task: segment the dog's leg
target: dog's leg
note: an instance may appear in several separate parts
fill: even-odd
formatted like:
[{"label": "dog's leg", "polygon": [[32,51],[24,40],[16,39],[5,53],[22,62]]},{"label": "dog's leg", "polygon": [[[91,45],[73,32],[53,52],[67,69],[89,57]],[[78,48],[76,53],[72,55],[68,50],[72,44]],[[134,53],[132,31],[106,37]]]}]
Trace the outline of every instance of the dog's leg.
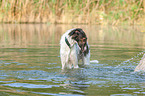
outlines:
[{"label": "dog's leg", "polygon": [[76,49],[74,48],[71,53],[71,63],[73,64],[74,68],[79,68],[78,64],[78,60],[77,53]]},{"label": "dog's leg", "polygon": [[71,58],[69,53],[63,53],[65,52],[61,53],[61,59],[62,69],[68,68],[69,69],[73,68],[72,67],[72,63],[70,59]]},{"label": "dog's leg", "polygon": [[74,60],[73,63],[74,68],[79,68],[78,64],[78,60]]},{"label": "dog's leg", "polygon": [[90,53],[87,54],[87,55],[83,57],[83,64],[85,65],[89,65],[90,63]]},{"label": "dog's leg", "polygon": [[70,59],[68,62],[67,68],[72,69],[72,63]]},{"label": "dog's leg", "polygon": [[76,59],[72,60],[72,61],[74,68],[79,68],[78,63],[77,57]]},{"label": "dog's leg", "polygon": [[61,59],[62,69],[66,68],[66,59],[65,58],[67,57],[63,54],[61,54]]}]

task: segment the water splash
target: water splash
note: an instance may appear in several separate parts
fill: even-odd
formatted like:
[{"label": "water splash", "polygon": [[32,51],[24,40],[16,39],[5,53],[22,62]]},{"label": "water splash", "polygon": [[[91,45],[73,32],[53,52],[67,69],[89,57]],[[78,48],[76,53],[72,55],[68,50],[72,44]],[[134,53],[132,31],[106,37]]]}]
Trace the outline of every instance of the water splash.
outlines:
[{"label": "water splash", "polygon": [[[137,55],[127,60],[122,62],[118,65],[117,64],[116,68],[122,67],[126,67],[126,68],[131,66],[132,65],[137,63],[132,60],[139,59],[139,57],[145,53],[145,51],[142,52],[138,53]],[[133,65],[132,67],[134,67]]]},{"label": "water splash", "polygon": [[97,60],[91,60],[90,63],[99,63],[99,61]]}]

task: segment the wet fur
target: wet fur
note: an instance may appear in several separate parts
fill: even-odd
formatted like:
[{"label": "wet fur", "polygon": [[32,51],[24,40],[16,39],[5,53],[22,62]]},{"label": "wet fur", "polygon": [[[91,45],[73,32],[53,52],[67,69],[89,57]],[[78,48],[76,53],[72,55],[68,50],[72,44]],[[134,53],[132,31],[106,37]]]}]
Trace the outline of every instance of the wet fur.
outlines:
[{"label": "wet fur", "polygon": [[[90,52],[87,40],[87,38],[85,33],[82,29],[78,28],[74,28],[76,29],[71,29],[67,31],[67,32],[62,35],[60,42],[60,53],[62,68],[63,69],[68,68],[66,69],[70,68],[68,69],[75,68],[79,68],[78,64],[79,60],[82,60],[83,64],[84,65],[89,65],[90,63]],[[67,38],[68,41],[72,47],[73,48],[69,48],[69,47],[66,43],[65,38]]]}]

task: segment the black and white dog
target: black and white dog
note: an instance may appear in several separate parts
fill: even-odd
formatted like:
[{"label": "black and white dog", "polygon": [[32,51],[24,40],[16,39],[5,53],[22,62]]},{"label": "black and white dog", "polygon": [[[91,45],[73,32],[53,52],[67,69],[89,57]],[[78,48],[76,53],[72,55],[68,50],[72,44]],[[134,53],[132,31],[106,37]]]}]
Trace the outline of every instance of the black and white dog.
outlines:
[{"label": "black and white dog", "polygon": [[69,69],[74,68],[79,68],[78,63],[81,58],[82,61],[84,66],[85,65],[89,65],[90,63],[90,52],[88,44],[86,35],[84,31],[82,29],[78,28],[73,28],[75,29],[71,29],[67,31],[67,32],[62,35],[60,42],[60,52],[62,67],[62,69],[69,68]]}]

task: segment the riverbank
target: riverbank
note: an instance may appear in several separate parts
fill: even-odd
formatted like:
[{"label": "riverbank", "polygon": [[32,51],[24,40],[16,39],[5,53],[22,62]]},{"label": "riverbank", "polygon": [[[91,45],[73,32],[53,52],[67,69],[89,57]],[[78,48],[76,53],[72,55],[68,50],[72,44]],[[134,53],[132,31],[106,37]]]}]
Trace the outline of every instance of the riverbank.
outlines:
[{"label": "riverbank", "polygon": [[22,1],[14,0],[10,0],[6,1],[2,0],[1,2],[0,0],[0,8],[1,6],[0,13],[0,22],[3,23],[39,23],[58,24],[107,24],[115,25],[122,24],[140,24],[144,25],[145,23],[145,1],[143,0],[20,0]]}]

